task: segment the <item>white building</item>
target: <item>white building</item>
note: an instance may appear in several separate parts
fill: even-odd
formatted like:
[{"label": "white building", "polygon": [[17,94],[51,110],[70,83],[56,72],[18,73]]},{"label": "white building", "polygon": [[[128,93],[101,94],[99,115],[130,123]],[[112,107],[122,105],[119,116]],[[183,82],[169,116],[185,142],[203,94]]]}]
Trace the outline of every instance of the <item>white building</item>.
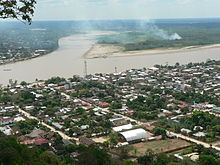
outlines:
[{"label": "white building", "polygon": [[0,132],[2,132],[6,135],[12,135],[12,129],[8,126],[3,126],[5,127],[0,127]]},{"label": "white building", "polygon": [[116,127],[113,127],[113,130],[116,132],[120,132],[120,131],[132,129],[133,125],[132,127],[132,124],[129,124],[120,126]]},{"label": "white building", "polygon": [[146,140],[147,136],[147,133],[144,129],[140,128],[138,129],[136,129],[123,132],[120,133],[127,142],[131,142],[138,141]]},{"label": "white building", "polygon": [[12,124],[14,120],[14,118],[8,117],[0,117],[0,125],[5,125]]},{"label": "white building", "polygon": [[194,133],[193,136],[198,137],[205,137],[207,135],[203,132],[196,132],[198,133]]}]

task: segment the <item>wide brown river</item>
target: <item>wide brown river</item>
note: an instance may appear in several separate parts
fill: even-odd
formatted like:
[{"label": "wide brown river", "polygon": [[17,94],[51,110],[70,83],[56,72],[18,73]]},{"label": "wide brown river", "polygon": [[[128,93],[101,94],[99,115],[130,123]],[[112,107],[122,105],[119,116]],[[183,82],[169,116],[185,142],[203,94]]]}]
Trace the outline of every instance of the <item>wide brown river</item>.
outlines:
[{"label": "wide brown river", "polygon": [[[33,59],[19,62],[11,64],[5,65],[0,66],[0,84],[7,85],[9,81],[9,79],[21,81],[33,82],[37,79],[47,79],[53,76],[59,76],[67,78],[71,77],[74,75],[83,75],[84,71],[84,63],[85,59],[82,58],[83,54],[90,49],[95,42],[93,39],[95,34],[82,34],[74,35],[67,37],[59,39],[59,49],[47,55]],[[141,56],[121,57],[113,58],[91,59],[87,60],[88,74],[99,73],[109,73],[114,72],[116,66],[119,71],[123,71],[127,69],[137,68],[150,67],[156,64],[174,64],[177,62],[184,64],[191,62],[200,62],[205,61],[208,59],[220,60],[220,48],[212,48],[208,49],[204,49],[190,52],[172,53],[168,54],[152,55]]]}]

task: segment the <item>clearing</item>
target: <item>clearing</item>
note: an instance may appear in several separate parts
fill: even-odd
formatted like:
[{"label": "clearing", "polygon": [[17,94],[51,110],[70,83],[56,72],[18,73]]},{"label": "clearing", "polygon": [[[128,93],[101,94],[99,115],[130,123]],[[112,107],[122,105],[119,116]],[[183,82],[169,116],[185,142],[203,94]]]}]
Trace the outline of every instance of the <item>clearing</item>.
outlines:
[{"label": "clearing", "polygon": [[135,144],[131,145],[135,148],[130,153],[131,156],[144,156],[147,151],[150,150],[154,151],[155,153],[170,152],[178,150],[191,146],[192,144],[186,141],[179,139],[166,139],[168,140],[151,141],[150,143],[150,141],[142,143]]}]

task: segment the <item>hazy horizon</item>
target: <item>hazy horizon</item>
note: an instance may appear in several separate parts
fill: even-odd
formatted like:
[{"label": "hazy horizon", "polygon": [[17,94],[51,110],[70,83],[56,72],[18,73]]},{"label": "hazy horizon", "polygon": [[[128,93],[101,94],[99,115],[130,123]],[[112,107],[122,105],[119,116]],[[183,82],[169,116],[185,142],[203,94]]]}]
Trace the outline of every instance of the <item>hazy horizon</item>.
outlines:
[{"label": "hazy horizon", "polygon": [[139,19],[149,20],[152,19],[161,19],[202,18],[219,18],[220,14],[219,10],[220,2],[219,0],[163,0],[46,0],[38,0],[35,11],[35,15],[32,20],[52,20],[50,21],[57,20],[104,20]]},{"label": "hazy horizon", "polygon": [[[81,22],[86,21],[84,22],[89,21],[93,22],[104,21],[146,21],[150,22],[159,21],[169,21],[176,20],[174,21],[181,20],[185,20],[189,21],[198,20],[220,20],[220,17],[204,17],[198,18],[200,17],[196,18],[193,17],[189,18],[162,18],[146,19],[137,19],[139,18],[133,19],[128,19],[130,18],[124,19],[92,19],[88,20],[84,19],[86,20],[81,19],[69,20],[42,20],[44,19],[40,20],[32,20],[32,23],[37,22],[60,22],[58,21],[65,22],[69,22],[73,21],[74,23],[74,21],[78,22],[83,21]],[[11,23],[9,22],[13,23],[21,23],[23,22],[17,21],[19,20],[9,19],[2,19],[4,20],[0,20],[0,22],[4,23],[5,22]],[[25,25],[26,23],[22,23],[24,24]]]}]

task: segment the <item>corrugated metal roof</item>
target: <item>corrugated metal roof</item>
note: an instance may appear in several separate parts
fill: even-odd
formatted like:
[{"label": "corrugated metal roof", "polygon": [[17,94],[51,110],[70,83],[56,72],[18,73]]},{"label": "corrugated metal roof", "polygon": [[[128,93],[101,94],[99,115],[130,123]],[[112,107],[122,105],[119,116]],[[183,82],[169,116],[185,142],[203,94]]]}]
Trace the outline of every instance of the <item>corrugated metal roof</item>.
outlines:
[{"label": "corrugated metal roof", "polygon": [[147,133],[144,129],[140,128],[138,129],[132,130],[119,133],[129,142],[129,141],[133,141],[142,139],[146,139],[147,137]]},{"label": "corrugated metal roof", "polygon": [[117,132],[119,132],[125,130],[131,129],[133,127],[132,124],[128,124],[126,125],[119,126],[117,127],[113,127],[113,130]]}]

